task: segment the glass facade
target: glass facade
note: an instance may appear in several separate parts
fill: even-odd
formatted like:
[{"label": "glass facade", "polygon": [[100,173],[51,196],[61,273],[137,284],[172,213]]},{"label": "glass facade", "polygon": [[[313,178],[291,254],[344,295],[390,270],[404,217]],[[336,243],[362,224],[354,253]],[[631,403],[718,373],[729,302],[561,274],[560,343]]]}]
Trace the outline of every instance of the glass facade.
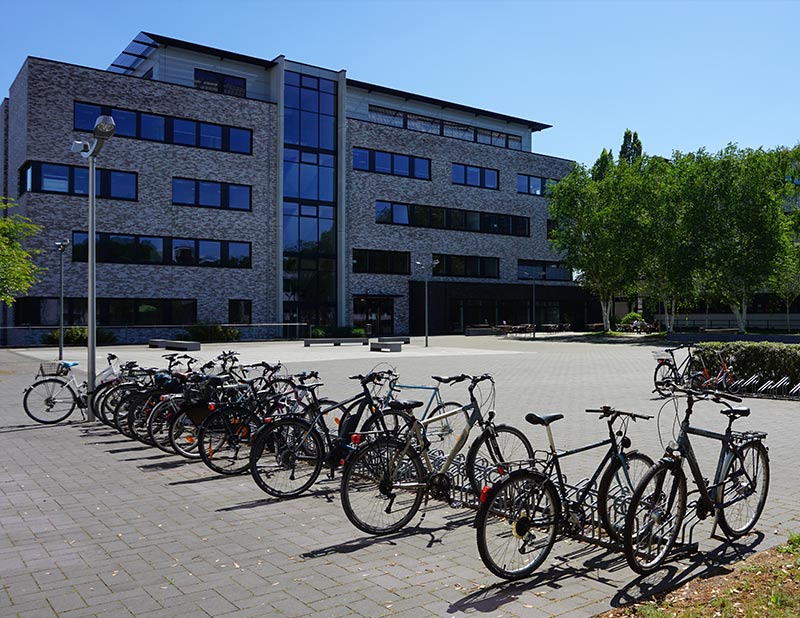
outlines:
[{"label": "glass facade", "polygon": [[285,115],[283,160],[284,185],[283,242],[283,321],[288,322],[307,322],[315,325],[332,326],[336,324],[336,255],[337,251],[336,232],[337,191],[336,186],[336,108],[337,82],[286,70],[284,87]]}]

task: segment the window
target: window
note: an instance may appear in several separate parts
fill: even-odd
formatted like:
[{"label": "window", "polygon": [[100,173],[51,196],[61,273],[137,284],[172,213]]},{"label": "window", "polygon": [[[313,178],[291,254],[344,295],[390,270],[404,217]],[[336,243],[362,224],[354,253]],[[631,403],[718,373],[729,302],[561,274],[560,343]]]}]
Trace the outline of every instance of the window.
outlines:
[{"label": "window", "polygon": [[[29,191],[36,192],[83,196],[88,195],[88,168],[69,165],[60,165],[34,161],[26,164],[21,171],[22,185],[19,192]],[[97,169],[96,174],[96,184],[95,189],[97,198],[105,198],[135,201],[139,198],[137,189],[138,177],[137,173],[103,169]]]},{"label": "window", "polygon": [[374,105],[369,105],[369,121],[380,124],[438,135],[511,149],[522,150],[522,137],[518,135],[478,128],[467,125],[413,113],[401,111]]},{"label": "window", "polygon": [[[197,301],[193,299],[172,299],[106,298],[97,298],[97,316],[99,326],[164,325],[183,325],[196,323],[197,311]],[[15,306],[15,326],[53,326],[59,324],[59,298],[41,297],[26,297],[18,300]],[[64,324],[69,326],[76,325],[87,325],[87,299],[79,297],[66,297],[64,301]]]},{"label": "window", "polygon": [[421,205],[410,205],[378,200],[375,204],[375,223],[406,225],[414,227],[468,231],[489,234],[525,237],[530,235],[530,220],[526,217],[498,213],[494,213]]},{"label": "window", "polygon": [[173,193],[172,204],[238,210],[251,210],[251,187],[246,185],[239,185],[181,178],[173,178],[172,189]]},{"label": "window", "polygon": [[241,97],[246,97],[246,79],[229,75],[214,72],[202,69],[195,69],[194,74],[195,88],[203,90]]},{"label": "window", "polygon": [[353,169],[420,179],[430,180],[430,159],[418,157],[411,155],[400,154],[353,147]]},{"label": "window", "polygon": [[168,143],[251,155],[252,137],[252,130],[210,123],[205,123],[187,119],[83,103],[74,102],[74,130],[92,131],[97,117],[101,115],[112,115],[117,125],[115,136]]},{"label": "window", "polygon": [[546,195],[548,189],[557,182],[556,180],[547,178],[522,174],[518,174],[517,189],[518,193],[522,193],[539,196]]},{"label": "window", "polygon": [[562,267],[561,262],[555,262],[519,259],[517,278],[521,280],[573,281],[571,269]]},{"label": "window", "polygon": [[228,304],[228,322],[234,324],[252,324],[252,301],[248,299],[242,300],[229,299]]},{"label": "window", "polygon": [[383,274],[410,274],[410,252],[393,251],[358,249],[353,249],[353,273],[360,273]]},{"label": "window", "polygon": [[[230,268],[251,268],[251,246],[249,242],[131,235],[110,233],[98,233],[96,239],[97,261],[109,263],[168,264],[186,266],[210,266]],[[86,232],[74,231],[72,235],[72,261],[83,262],[87,261],[88,238]]]},{"label": "window", "polygon": [[433,276],[465,277],[472,278],[499,278],[499,258],[492,257],[472,256],[467,256],[443,254],[433,254],[433,258],[434,264],[432,272]]},{"label": "window", "polygon": [[453,184],[463,185],[494,189],[499,189],[499,184],[498,180],[499,174],[498,170],[493,169],[455,163],[452,164],[451,180]]}]

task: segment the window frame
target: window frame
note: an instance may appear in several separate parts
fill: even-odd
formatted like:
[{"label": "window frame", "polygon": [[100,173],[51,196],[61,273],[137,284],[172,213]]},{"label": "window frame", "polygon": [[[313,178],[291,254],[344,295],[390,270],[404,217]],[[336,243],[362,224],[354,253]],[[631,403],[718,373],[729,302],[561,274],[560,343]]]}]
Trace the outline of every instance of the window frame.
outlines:
[{"label": "window frame", "polygon": [[[431,180],[431,159],[426,157],[421,157],[406,153],[399,153],[388,151],[374,149],[358,146],[353,146],[352,164],[352,170],[400,177],[418,180]],[[357,150],[367,153],[367,169],[355,166],[356,157],[354,151]],[[386,155],[389,159],[389,171],[378,170],[376,161],[379,155]],[[398,157],[402,157],[408,159],[408,174],[398,173],[396,162]],[[419,174],[423,168],[423,161],[427,173],[426,176]]]},{"label": "window frame", "polygon": [[[500,170],[493,168],[489,168],[457,162],[451,162],[451,184],[500,191]],[[496,175],[496,187],[488,186],[486,180],[486,172],[494,172]],[[469,170],[477,170],[479,175],[478,184],[469,183]],[[462,181],[459,181],[456,176],[457,167],[462,169],[464,174],[460,174]]]},{"label": "window frame", "polygon": [[[236,212],[252,212],[252,185],[220,182],[202,179],[173,176],[172,179],[171,192],[172,196],[171,201],[172,205],[202,208],[214,210],[228,210]],[[219,187],[220,195],[220,206],[201,204],[200,191],[201,183],[208,185],[215,185]],[[236,208],[230,206],[230,191],[231,187],[248,189],[248,208]],[[175,201],[175,185],[176,181],[183,182],[193,183],[193,202]]]},{"label": "window frame", "polygon": [[[374,202],[375,224],[392,225],[425,229],[441,229],[449,231],[460,231],[521,238],[531,237],[531,218],[507,213],[499,213],[419,204],[410,204],[378,199]],[[405,209],[406,216],[404,221],[397,221],[394,213],[400,213]],[[440,211],[444,211],[444,226],[433,224],[441,221]],[[508,232],[492,231],[493,227],[497,229],[507,229]],[[515,230],[520,231],[524,226],[524,233],[515,233]],[[427,224],[414,223],[426,220]],[[427,215],[419,211],[426,210]],[[385,216],[385,220],[381,220],[381,216]]]},{"label": "window frame", "polygon": [[[88,167],[37,160],[38,161],[26,161],[20,168],[20,175],[19,196],[27,192],[67,196],[88,197],[88,183],[86,193],[76,191],[76,170],[85,170],[88,178]],[[98,199],[103,199],[123,201],[139,201],[138,182],[138,172],[105,168],[97,168],[95,194]],[[67,191],[46,190],[42,188],[42,167],[45,165],[66,169],[67,181]],[[111,194],[114,185],[112,181],[114,173],[133,177],[134,197],[115,196]],[[30,180],[30,188],[27,187]]]}]

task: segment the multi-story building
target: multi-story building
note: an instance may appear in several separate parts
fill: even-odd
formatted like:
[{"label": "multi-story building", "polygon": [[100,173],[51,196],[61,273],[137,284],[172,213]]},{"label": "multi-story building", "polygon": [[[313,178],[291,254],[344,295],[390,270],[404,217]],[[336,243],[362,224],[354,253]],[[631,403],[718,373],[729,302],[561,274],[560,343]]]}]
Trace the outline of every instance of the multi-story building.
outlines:
[{"label": "multi-story building", "polygon": [[[588,300],[548,245],[549,223],[545,187],[568,173],[571,161],[533,153],[531,136],[549,125],[347,78],[347,74],[278,58],[266,60],[141,32],[105,71],[28,57],[0,108],[0,192],[18,202],[18,211],[44,227],[30,245],[45,270],[39,283],[2,316],[12,344],[40,334],[33,327],[58,325],[59,257],[55,241],[72,242],[64,257],[66,324],[86,324],[88,171],[85,160],[69,151],[71,141],[88,138],[99,115],[113,115],[117,130],[97,160],[97,275],[98,323],[102,326],[151,327],[203,322],[256,324],[302,322],[317,325],[371,325],[373,334],[423,332],[427,281],[431,333],[461,332],[472,323],[530,323],[534,294],[536,322],[585,324]],[[128,331],[117,332],[125,338],[143,338]]]}]

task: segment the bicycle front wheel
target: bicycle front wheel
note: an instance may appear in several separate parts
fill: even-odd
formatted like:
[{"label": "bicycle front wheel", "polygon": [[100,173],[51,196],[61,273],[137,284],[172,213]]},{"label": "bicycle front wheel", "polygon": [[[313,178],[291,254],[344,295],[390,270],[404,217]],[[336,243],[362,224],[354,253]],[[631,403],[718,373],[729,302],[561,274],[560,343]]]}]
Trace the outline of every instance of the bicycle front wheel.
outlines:
[{"label": "bicycle front wheel", "polygon": [[632,496],[639,482],[654,463],[651,458],[637,451],[631,451],[623,454],[624,462],[617,455],[612,458],[603,475],[598,486],[598,513],[603,527],[614,542],[621,543],[625,524],[625,519]]},{"label": "bicycle front wheel", "polygon": [[27,415],[36,422],[44,424],[53,424],[63,421],[75,410],[77,397],[71,386],[65,381],[55,378],[45,378],[35,382],[26,391],[23,398],[23,408]]},{"label": "bicycle front wheel", "polygon": [[220,474],[229,475],[239,474],[248,471],[250,464],[250,452],[253,433],[257,430],[260,425],[250,411],[239,407],[219,409],[209,415],[200,426],[197,437],[199,453],[203,462],[212,470]]},{"label": "bicycle front wheel", "polygon": [[649,469],[642,479],[633,494],[626,518],[623,540],[625,556],[630,567],[639,574],[647,574],[656,570],[666,559],[675,542],[685,517],[686,507],[686,479],[679,463],[661,461]]},{"label": "bicycle front wheel", "polygon": [[556,539],[561,508],[561,502],[553,485],[544,475],[532,470],[519,470],[506,477],[494,485],[479,508],[475,523],[479,554],[485,566],[496,576],[511,580],[525,577],[537,569],[547,557]]},{"label": "bicycle front wheel", "polygon": [[492,484],[497,476],[506,472],[499,464],[506,462],[531,460],[534,456],[533,448],[527,437],[517,428],[506,425],[499,425],[486,428],[478,438],[472,444],[467,454],[465,463],[466,471],[472,490],[477,496],[485,485]]},{"label": "bicycle front wheel", "polygon": [[321,471],[325,455],[322,439],[317,431],[306,421],[300,418],[284,417],[263,426],[256,434],[249,456],[249,464],[251,475],[261,490],[280,499],[298,496],[308,489],[317,479]]},{"label": "bicycle front wheel", "polygon": [[678,377],[674,365],[669,362],[662,362],[657,365],[654,372],[654,386],[659,395],[666,398],[672,394],[671,388],[665,382],[669,381],[676,382]]},{"label": "bicycle front wheel", "polygon": [[200,454],[198,450],[197,431],[197,427],[185,411],[180,411],[170,420],[168,428],[168,434],[169,442],[175,453],[188,459],[200,459]]},{"label": "bicycle front wheel", "polygon": [[341,494],[343,509],[349,521],[358,529],[368,534],[381,535],[398,531],[408,524],[418,511],[426,492],[426,477],[424,467],[418,453],[412,448],[401,441],[390,437],[382,437],[369,442],[354,453],[347,461],[342,471]]},{"label": "bicycle front wheel", "polygon": [[745,535],[755,526],[763,510],[768,493],[770,472],[767,448],[759,441],[753,441],[744,444],[728,461],[722,472],[722,482],[717,491],[716,502],[722,506],[719,511],[718,524],[728,538],[737,538]]}]

